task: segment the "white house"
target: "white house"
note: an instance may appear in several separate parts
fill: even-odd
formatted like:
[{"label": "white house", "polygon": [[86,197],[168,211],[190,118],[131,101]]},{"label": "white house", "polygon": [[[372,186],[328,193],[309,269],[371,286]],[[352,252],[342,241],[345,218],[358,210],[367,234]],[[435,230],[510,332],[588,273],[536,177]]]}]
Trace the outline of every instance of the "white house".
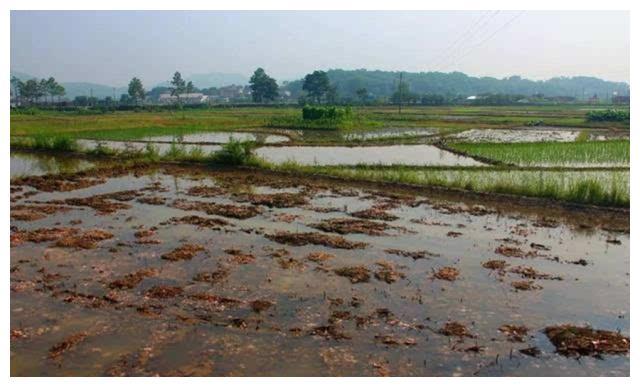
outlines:
[{"label": "white house", "polygon": [[[184,93],[179,95],[180,101],[185,104],[202,104],[208,102],[208,96],[201,93]],[[172,95],[168,93],[163,93],[158,97],[158,102],[162,104],[170,104],[178,102],[178,97]]]}]

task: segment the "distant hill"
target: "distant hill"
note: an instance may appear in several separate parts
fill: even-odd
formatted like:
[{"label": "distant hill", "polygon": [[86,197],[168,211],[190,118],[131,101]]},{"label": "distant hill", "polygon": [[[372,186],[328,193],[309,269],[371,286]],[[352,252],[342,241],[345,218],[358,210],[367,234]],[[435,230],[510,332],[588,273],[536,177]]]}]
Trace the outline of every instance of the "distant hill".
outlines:
[{"label": "distant hill", "polygon": [[[113,96],[114,92],[114,88],[111,86],[87,82],[59,82],[65,89],[65,98],[73,100],[77,96],[88,96],[92,93],[95,98],[103,98],[109,96]],[[28,74],[11,70],[10,72],[10,76],[15,76],[23,81],[36,78],[36,80],[40,78]],[[115,87],[115,93],[116,99],[120,98],[120,94],[127,93],[127,87]]]},{"label": "distant hill", "polygon": [[[248,84],[249,78],[243,75],[232,73],[223,73],[211,72],[213,73],[199,74],[194,74],[189,76],[185,76],[185,80],[193,82],[194,86],[198,88],[220,87],[234,84],[237,85],[244,85]],[[156,85],[165,87],[169,86],[169,80]]]},{"label": "distant hill", "polygon": [[[539,93],[548,96],[560,96],[589,97],[595,94],[601,97],[617,92],[626,96],[630,87],[627,83],[606,81],[598,78],[581,76],[571,77],[558,77],[543,81],[534,81],[515,76],[499,79],[491,77],[473,77],[460,72],[445,73],[437,72],[423,72],[417,73],[403,72],[403,81],[407,83],[411,92],[417,94],[436,94],[460,96],[467,96],[488,93],[515,94],[530,95]],[[366,88],[369,93],[376,97],[387,97],[394,93],[401,72],[373,70],[349,70],[334,69],[326,71],[332,84],[336,85],[340,96],[355,98],[358,88]],[[294,97],[301,93],[302,80],[296,80],[287,84],[284,89],[289,90]]]}]

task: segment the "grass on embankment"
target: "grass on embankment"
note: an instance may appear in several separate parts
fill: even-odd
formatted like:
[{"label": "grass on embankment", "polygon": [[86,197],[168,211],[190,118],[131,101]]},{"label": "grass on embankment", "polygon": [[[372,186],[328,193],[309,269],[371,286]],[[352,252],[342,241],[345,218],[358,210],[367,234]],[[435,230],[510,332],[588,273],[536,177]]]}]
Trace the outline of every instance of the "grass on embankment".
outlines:
[{"label": "grass on embankment", "polygon": [[514,170],[491,168],[460,168],[456,169],[422,168],[399,166],[386,167],[368,166],[345,167],[337,166],[303,166],[292,163],[277,165],[261,163],[262,167],[274,170],[315,174],[323,174],[342,178],[405,184],[461,189],[478,192],[507,194],[567,201],[576,203],[606,206],[628,207],[630,198],[629,189],[629,172],[617,170],[607,171],[584,171]]},{"label": "grass on embankment", "polygon": [[473,156],[477,156],[498,161],[505,163],[525,166],[558,165],[629,165],[630,159],[630,140],[611,140],[609,141],[565,142],[505,143],[448,143],[447,147]]}]

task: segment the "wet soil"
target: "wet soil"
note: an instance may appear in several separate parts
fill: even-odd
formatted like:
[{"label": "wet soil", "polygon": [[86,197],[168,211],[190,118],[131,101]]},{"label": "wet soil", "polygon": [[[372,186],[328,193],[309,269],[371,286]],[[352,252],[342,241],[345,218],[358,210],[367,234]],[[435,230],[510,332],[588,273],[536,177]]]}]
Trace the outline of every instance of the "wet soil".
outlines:
[{"label": "wet soil", "polygon": [[[108,168],[73,174],[12,180],[10,283],[11,374],[15,376],[176,375],[227,376],[527,376],[629,376],[629,248],[628,215],[623,212],[524,205],[415,190],[238,170],[140,166],[132,168]],[[463,233],[455,239],[449,232]]]}]

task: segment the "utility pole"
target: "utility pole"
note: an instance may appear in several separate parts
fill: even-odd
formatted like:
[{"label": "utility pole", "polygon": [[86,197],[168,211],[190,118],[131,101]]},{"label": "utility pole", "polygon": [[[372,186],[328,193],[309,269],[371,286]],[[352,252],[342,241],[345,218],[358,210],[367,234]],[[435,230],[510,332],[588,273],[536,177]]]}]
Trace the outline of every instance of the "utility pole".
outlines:
[{"label": "utility pole", "polygon": [[402,102],[402,86],[403,74],[401,71],[400,75],[400,79],[398,87],[399,100],[398,105],[398,114],[401,114]]}]

